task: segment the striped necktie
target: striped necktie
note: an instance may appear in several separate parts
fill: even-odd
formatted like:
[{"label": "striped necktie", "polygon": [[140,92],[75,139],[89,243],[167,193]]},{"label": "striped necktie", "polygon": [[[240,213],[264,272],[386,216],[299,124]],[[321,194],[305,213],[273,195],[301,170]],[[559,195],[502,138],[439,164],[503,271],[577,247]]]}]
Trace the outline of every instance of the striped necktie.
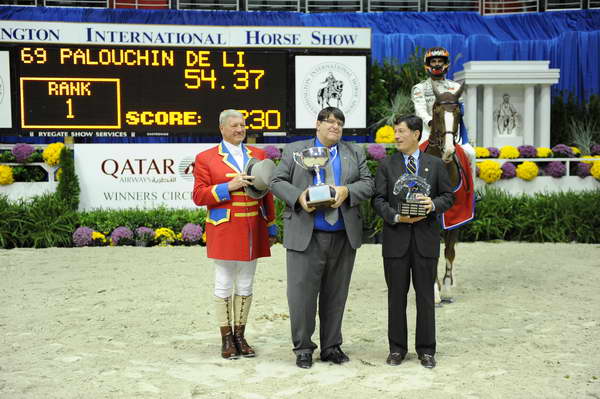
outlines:
[{"label": "striped necktie", "polygon": [[408,172],[412,174],[416,174],[417,171],[416,166],[415,160],[413,156],[411,154],[408,158],[407,169]]}]

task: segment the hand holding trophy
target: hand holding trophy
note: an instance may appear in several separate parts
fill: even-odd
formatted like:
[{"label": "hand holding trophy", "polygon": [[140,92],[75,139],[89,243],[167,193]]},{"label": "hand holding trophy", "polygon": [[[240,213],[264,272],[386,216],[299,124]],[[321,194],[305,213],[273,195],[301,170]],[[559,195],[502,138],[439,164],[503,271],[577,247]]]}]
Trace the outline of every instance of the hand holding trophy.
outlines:
[{"label": "hand holding trophy", "polygon": [[416,216],[426,216],[428,212],[428,208],[422,201],[422,197],[428,197],[431,187],[424,177],[412,174],[403,174],[397,181],[394,186],[393,194],[399,196],[398,207],[398,211],[400,215],[413,217]]},{"label": "hand holding trophy", "polygon": [[330,150],[326,147],[311,147],[299,152],[293,153],[293,158],[295,162],[305,170],[309,170],[316,174],[317,184],[308,187],[307,192],[307,205],[314,208],[326,208],[331,206],[335,201],[335,190],[330,186],[323,183],[321,179],[320,169],[326,166],[330,160]]}]

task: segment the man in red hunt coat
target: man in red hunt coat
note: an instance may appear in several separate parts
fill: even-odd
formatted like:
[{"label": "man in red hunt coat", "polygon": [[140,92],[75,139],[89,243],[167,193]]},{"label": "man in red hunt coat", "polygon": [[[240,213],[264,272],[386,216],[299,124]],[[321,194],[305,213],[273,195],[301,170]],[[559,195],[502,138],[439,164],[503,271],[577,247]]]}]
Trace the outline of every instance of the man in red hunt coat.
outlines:
[{"label": "man in red hunt coat", "polygon": [[242,113],[234,110],[225,110],[219,116],[219,126],[223,139],[219,145],[198,154],[195,158],[193,200],[196,205],[207,207],[206,228],[208,257],[215,260],[215,305],[222,338],[222,357],[229,359],[255,356],[255,352],[243,337],[252,299],[252,286],[256,268],[257,258],[270,256],[270,246],[275,243],[277,231],[273,197],[267,189],[261,192],[254,190],[252,184],[254,177],[244,173],[251,158],[265,160],[265,154],[261,149],[244,145],[243,141],[246,136],[245,122]]}]

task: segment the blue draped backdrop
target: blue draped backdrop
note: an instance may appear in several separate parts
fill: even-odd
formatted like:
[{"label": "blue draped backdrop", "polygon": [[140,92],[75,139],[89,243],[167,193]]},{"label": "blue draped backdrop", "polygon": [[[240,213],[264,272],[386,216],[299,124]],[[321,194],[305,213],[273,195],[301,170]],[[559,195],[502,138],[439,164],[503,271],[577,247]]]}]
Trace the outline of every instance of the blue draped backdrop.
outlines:
[{"label": "blue draped backdrop", "polygon": [[372,62],[379,62],[385,59],[395,59],[401,63],[406,61],[417,47],[444,46],[454,55],[462,54],[451,67],[450,74],[462,70],[465,62],[476,60],[550,60],[550,68],[560,68],[560,80],[553,88],[554,96],[563,91],[572,93],[583,102],[593,94],[600,94],[600,10],[588,10],[485,16],[472,12],[439,12],[417,13],[409,12],[310,14],[291,12],[252,12],[152,10],[21,7],[0,7],[0,28],[3,20],[33,20],[110,23],[161,24],[186,25],[298,26],[367,27],[372,29]]}]

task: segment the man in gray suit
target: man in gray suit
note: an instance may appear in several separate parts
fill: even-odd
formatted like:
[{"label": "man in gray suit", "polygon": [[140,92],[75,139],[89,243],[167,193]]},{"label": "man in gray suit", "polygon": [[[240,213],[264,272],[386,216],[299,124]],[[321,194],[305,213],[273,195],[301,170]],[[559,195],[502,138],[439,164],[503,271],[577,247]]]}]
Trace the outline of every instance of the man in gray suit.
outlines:
[{"label": "man in gray suit", "polygon": [[[284,226],[284,245],[287,250],[287,292],[293,346],[297,367],[308,368],[312,367],[312,353],[318,347],[311,339],[314,331],[318,299],[320,327],[321,360],[340,364],[350,360],[341,349],[342,340],[341,325],[356,253],[362,242],[362,222],[359,213],[359,202],[372,197],[374,186],[366,161],[364,149],[357,145],[341,141],[345,118],[342,111],[334,107],[327,107],[318,114],[316,125],[316,138],[290,143],[284,149],[282,159],[274,173],[271,185],[272,193],[287,203],[283,214]],[[308,148],[325,146],[330,149],[330,166],[326,168],[329,173],[321,180],[329,183],[335,192],[335,202],[329,209],[317,210],[307,204],[307,188],[317,183],[315,174],[294,162],[292,155]]]},{"label": "man in gray suit", "polygon": [[[386,158],[379,165],[376,175],[373,205],[377,214],[384,220],[382,249],[383,253],[385,278],[388,288],[388,336],[390,352],[386,363],[395,366],[401,364],[407,354],[407,325],[406,316],[407,296],[411,276],[416,295],[417,315],[416,338],[416,350],[422,365],[427,368],[433,368],[436,364],[434,355],[436,350],[434,300],[433,286],[436,279],[437,265],[440,252],[440,227],[436,218],[452,206],[454,199],[447,171],[441,159],[422,152],[418,145],[424,123],[418,116],[410,116],[397,118],[394,124],[396,147],[400,151]],[[429,196],[421,195],[420,200],[425,207],[428,215],[415,217],[401,216],[398,210],[399,198],[393,194],[395,183],[404,173],[415,174],[425,178],[430,185]]]}]

